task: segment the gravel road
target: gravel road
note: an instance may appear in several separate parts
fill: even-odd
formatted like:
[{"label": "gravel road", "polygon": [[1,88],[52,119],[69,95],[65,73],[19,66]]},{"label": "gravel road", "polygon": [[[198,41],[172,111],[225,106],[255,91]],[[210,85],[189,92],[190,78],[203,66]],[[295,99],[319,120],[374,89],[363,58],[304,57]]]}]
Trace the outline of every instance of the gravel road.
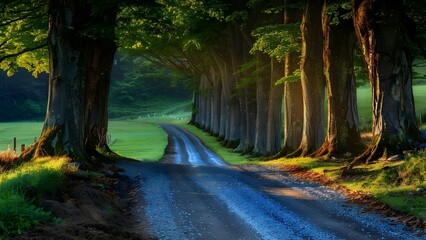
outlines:
[{"label": "gravel road", "polygon": [[210,150],[197,138],[183,129],[170,125],[161,125],[169,135],[169,144],[162,163],[127,162],[121,165],[129,176],[139,180],[141,187],[140,196],[145,203],[139,210],[147,220],[152,234],[160,239],[358,239],[423,239],[412,235],[416,232],[406,230],[404,226],[390,221],[372,213],[367,213],[360,207],[347,201],[341,193],[320,185],[301,181],[271,167],[266,168],[252,165],[242,166],[232,166],[227,164]]}]

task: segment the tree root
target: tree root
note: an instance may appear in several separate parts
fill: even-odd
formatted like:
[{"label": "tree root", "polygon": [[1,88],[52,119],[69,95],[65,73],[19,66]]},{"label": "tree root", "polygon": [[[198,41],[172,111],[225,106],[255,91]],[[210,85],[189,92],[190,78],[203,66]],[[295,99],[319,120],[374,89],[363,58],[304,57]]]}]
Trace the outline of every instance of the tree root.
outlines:
[{"label": "tree root", "polygon": [[278,159],[284,157],[285,157],[294,150],[295,149],[293,149],[287,145],[285,146],[283,146],[279,152],[274,155],[267,157],[266,160],[271,160]]},{"label": "tree root", "polygon": [[373,144],[375,145],[370,145],[362,154],[356,157],[349,163],[341,169],[342,171],[341,175],[343,176],[346,175],[350,174],[351,170],[356,166],[364,163],[368,163],[372,161],[374,159],[376,159],[383,156],[378,156],[383,154],[382,151],[379,151],[379,144]]}]

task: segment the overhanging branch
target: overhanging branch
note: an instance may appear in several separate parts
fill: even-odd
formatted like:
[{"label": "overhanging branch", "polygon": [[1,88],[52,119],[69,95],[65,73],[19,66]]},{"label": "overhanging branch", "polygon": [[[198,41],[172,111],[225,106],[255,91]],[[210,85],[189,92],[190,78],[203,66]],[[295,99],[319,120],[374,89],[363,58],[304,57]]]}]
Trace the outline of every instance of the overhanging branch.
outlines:
[{"label": "overhanging branch", "polygon": [[18,56],[25,53],[37,50],[47,46],[47,42],[45,42],[41,44],[33,47],[27,48],[24,49],[18,52],[10,54],[5,55],[0,57],[0,63],[9,58],[17,57]]}]

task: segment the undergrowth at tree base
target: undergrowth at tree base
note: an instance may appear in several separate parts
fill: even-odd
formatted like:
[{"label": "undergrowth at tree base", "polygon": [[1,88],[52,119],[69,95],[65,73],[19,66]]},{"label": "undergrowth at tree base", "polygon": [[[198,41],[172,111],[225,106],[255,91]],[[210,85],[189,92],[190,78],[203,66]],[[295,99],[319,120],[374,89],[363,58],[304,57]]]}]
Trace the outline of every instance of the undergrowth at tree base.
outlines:
[{"label": "undergrowth at tree base", "polygon": [[339,189],[357,202],[368,205],[368,209],[374,210],[408,225],[414,228],[425,230],[426,226],[426,151],[422,150],[409,154],[404,160],[394,161],[379,161],[369,164],[356,166],[350,175],[340,176],[339,171],[345,163],[337,161],[326,161],[315,158],[294,158],[290,159],[282,158],[275,160],[264,162],[255,162],[253,163],[264,165],[272,165],[280,167],[289,172],[296,177],[307,179],[318,182],[325,185],[331,185],[335,188]]},{"label": "undergrowth at tree base", "polygon": [[65,176],[65,167],[70,160],[67,158],[58,157],[54,158],[41,158],[15,165],[6,171],[0,173],[0,240],[8,239],[21,234],[31,227],[48,222],[57,222],[61,220],[54,217],[48,212],[43,211],[39,206],[40,200],[47,195],[53,195],[62,186]]}]

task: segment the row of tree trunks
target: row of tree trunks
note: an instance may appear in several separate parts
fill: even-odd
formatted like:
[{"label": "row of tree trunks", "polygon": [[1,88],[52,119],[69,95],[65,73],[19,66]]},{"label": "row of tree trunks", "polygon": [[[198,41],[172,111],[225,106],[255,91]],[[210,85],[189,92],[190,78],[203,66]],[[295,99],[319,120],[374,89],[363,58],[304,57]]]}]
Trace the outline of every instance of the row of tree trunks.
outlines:
[{"label": "row of tree trunks", "polygon": [[[342,19],[335,25],[330,23],[330,17],[325,10],[330,1],[320,1],[306,0],[301,26],[302,38],[302,46],[300,66],[302,81],[286,82],[284,88],[284,143],[278,156],[303,156],[307,155],[332,157],[354,155],[358,154],[361,148],[356,103],[356,88],[353,67],[353,51],[355,43],[354,28],[364,56],[372,88],[373,102],[373,142],[366,152],[353,161],[368,160],[386,154],[391,154],[415,147],[420,137],[415,117],[412,88],[411,55],[408,41],[411,37],[409,30],[411,24],[402,11],[402,0],[391,4],[385,1],[361,0],[353,0],[353,21]],[[280,118],[275,116],[281,112],[282,91],[275,88],[274,78],[282,74],[275,67],[278,63],[273,63],[268,77],[258,75],[255,89],[250,86],[245,86],[236,92],[235,87],[239,76],[234,75],[237,66],[247,61],[238,45],[245,42],[250,49],[251,43],[250,35],[243,31],[238,34],[235,27],[228,26],[230,40],[227,54],[217,52],[214,56],[215,64],[219,74],[220,84],[213,84],[212,96],[221,94],[220,103],[220,121],[217,127],[219,137],[229,145],[240,142],[236,151],[244,152],[253,147],[255,155],[275,154],[280,148]],[[284,76],[290,76],[297,68],[298,53],[286,54],[284,69]],[[299,21],[301,14],[296,10],[286,10],[284,18],[286,24]],[[328,91],[328,126],[324,126],[324,107],[325,85]],[[324,130],[327,129],[327,137]]]}]

